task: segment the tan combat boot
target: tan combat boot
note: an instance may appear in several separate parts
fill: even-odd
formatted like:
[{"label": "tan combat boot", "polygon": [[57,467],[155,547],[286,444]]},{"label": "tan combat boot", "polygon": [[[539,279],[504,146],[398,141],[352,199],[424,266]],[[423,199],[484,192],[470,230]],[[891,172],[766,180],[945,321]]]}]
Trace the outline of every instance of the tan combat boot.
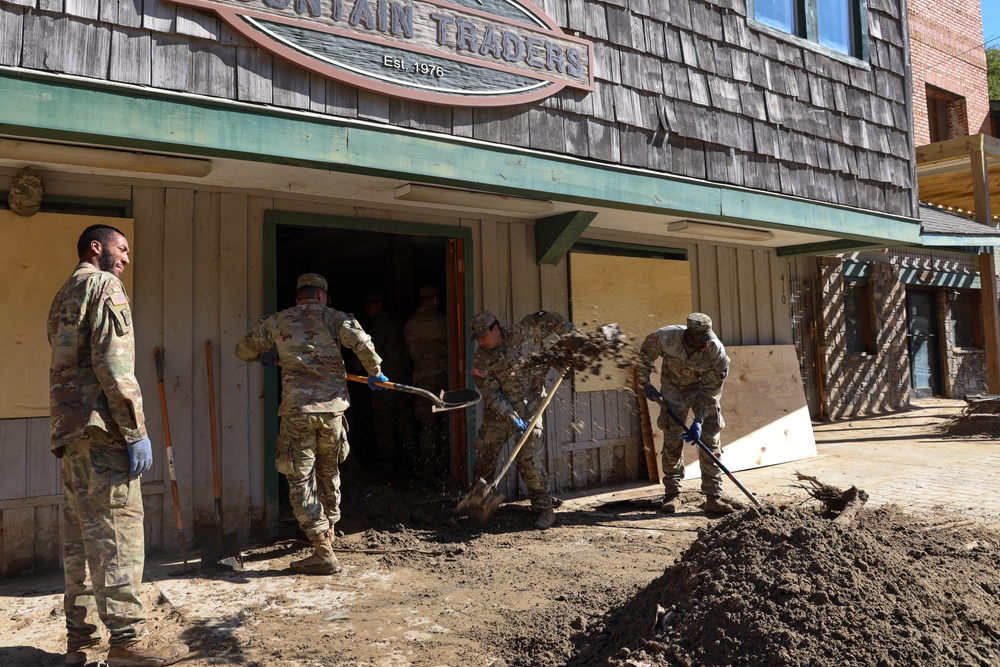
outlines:
[{"label": "tan combat boot", "polygon": [[734,507],[720,497],[716,496],[708,496],[704,505],[705,512],[708,513],[723,515],[731,513],[734,511]]},{"label": "tan combat boot", "polygon": [[338,573],[342,569],[334,553],[331,540],[331,530],[311,538],[314,549],[314,553],[306,558],[290,562],[290,569],[295,572],[303,574],[326,575]]},{"label": "tan combat boot", "polygon": [[157,644],[151,635],[147,635],[137,642],[126,646],[113,646],[109,652],[107,662],[108,667],[163,667],[174,664],[188,655],[189,651],[188,646],[182,643],[171,643]]},{"label": "tan combat boot", "polygon": [[70,642],[67,643],[67,649],[65,654],[64,663],[66,667],[83,667],[87,664],[92,662],[97,663],[100,655],[108,650],[109,644],[106,638],[93,640],[95,642],[83,646]]},{"label": "tan combat boot", "polygon": [[666,493],[664,497],[663,502],[660,508],[660,512],[668,514],[672,514],[676,512],[679,503],[678,501],[679,493]]},{"label": "tan combat boot", "polygon": [[540,511],[537,516],[536,520],[534,524],[534,528],[540,530],[546,530],[554,524],[555,518],[554,509],[548,508]]}]

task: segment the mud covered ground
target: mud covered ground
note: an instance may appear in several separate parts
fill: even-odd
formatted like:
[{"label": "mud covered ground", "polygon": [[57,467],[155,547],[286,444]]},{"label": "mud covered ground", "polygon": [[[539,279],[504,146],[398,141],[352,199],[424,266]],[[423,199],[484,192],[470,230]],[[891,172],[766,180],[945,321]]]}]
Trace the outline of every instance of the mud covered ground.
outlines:
[{"label": "mud covered ground", "polygon": [[[145,592],[156,632],[185,640],[195,649],[188,665],[319,666],[629,666],[813,665],[817,666],[1000,665],[1000,535],[996,528],[962,516],[912,516],[894,506],[863,510],[848,522],[838,522],[804,492],[765,500],[765,510],[712,519],[699,510],[700,495],[688,491],[676,516],[659,515],[647,488],[567,500],[559,510],[559,525],[546,532],[532,531],[529,509],[519,502],[503,506],[486,528],[449,516],[447,504],[411,505],[419,521],[359,530],[337,539],[344,572],[332,577],[289,576],[281,572],[290,559],[306,554],[304,541],[288,540],[245,550],[247,571],[210,577],[179,573],[177,562],[157,562],[150,565]],[[17,581],[3,585],[4,614],[0,620],[0,663],[7,667],[60,665],[63,633],[58,577],[35,577],[14,596]],[[380,506],[398,509],[401,498],[383,489]]]}]

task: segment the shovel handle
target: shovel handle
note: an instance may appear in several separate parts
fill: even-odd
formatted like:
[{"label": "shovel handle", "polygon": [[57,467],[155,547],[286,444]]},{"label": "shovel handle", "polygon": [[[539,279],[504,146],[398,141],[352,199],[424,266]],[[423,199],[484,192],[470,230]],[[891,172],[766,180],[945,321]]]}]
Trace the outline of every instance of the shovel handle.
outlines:
[{"label": "shovel handle", "polygon": [[[432,393],[426,390],[391,381],[387,382],[375,381],[373,384],[387,389],[400,391],[420,396],[429,399],[436,405],[440,407],[446,407],[442,400]],[[368,383],[368,377],[354,374],[347,374],[347,379],[356,382],[366,384]]]},{"label": "shovel handle", "polygon": [[496,487],[499,482],[507,472],[523,446],[527,441],[531,435],[532,431],[542,418],[544,412],[547,407],[555,395],[566,374],[565,370],[549,390],[549,392],[541,404],[503,466],[490,485],[490,488]]},{"label": "shovel handle", "polygon": [[180,549],[185,565],[185,571],[187,564],[186,540],[184,532],[172,445],[165,391],[163,367],[163,354],[158,346],[154,351],[155,363],[161,410],[166,455],[170,479],[175,521]]},{"label": "shovel handle", "polygon": [[693,433],[685,424],[666,404],[661,393],[655,389],[651,383],[647,382],[643,384],[644,393],[653,399],[675,423],[679,425],[688,436],[727,476],[752,502],[758,508],[762,507],[760,503],[752,493],[742,485],[721,461],[700,438],[695,437]]}]

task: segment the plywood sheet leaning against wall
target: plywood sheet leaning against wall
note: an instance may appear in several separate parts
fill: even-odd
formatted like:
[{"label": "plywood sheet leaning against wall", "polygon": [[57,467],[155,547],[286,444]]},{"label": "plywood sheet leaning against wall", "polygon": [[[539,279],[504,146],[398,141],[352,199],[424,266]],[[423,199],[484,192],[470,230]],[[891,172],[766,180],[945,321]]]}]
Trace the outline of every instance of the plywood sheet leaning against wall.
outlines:
[{"label": "plywood sheet leaning against wall", "polygon": [[[806,402],[794,346],[790,345],[736,346],[725,348],[732,360],[723,391],[722,410],[726,425],[722,432],[723,464],[733,472],[815,457],[817,453],[811,420]],[[685,479],[701,478],[696,447],[685,447]],[[657,437],[657,453],[662,445],[662,437]],[[691,423],[689,414],[685,422]]]}]

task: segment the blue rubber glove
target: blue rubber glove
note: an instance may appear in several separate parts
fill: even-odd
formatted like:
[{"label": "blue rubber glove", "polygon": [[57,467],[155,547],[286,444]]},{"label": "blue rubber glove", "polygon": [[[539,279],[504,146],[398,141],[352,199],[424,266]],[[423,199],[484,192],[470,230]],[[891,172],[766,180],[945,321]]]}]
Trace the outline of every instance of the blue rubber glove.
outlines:
[{"label": "blue rubber glove", "polygon": [[140,476],[151,468],[153,460],[150,439],[147,437],[135,442],[127,445],[130,464],[130,474],[133,476]]},{"label": "blue rubber glove", "polygon": [[390,381],[382,372],[377,375],[368,377],[368,387],[373,391],[383,391],[387,389],[386,387],[380,387],[373,384],[376,382],[380,382],[387,383]]},{"label": "blue rubber glove", "polygon": [[701,438],[702,430],[702,420],[694,420],[689,428],[691,434],[685,433],[682,436],[683,440],[690,443],[693,443]]},{"label": "blue rubber glove", "polygon": [[527,429],[528,424],[515,414],[512,417],[512,421],[516,430],[516,435],[520,436],[524,434]]},{"label": "blue rubber glove", "polygon": [[271,367],[275,366],[278,360],[278,356],[276,352],[269,351],[261,354],[259,360],[261,364],[265,367]]}]

